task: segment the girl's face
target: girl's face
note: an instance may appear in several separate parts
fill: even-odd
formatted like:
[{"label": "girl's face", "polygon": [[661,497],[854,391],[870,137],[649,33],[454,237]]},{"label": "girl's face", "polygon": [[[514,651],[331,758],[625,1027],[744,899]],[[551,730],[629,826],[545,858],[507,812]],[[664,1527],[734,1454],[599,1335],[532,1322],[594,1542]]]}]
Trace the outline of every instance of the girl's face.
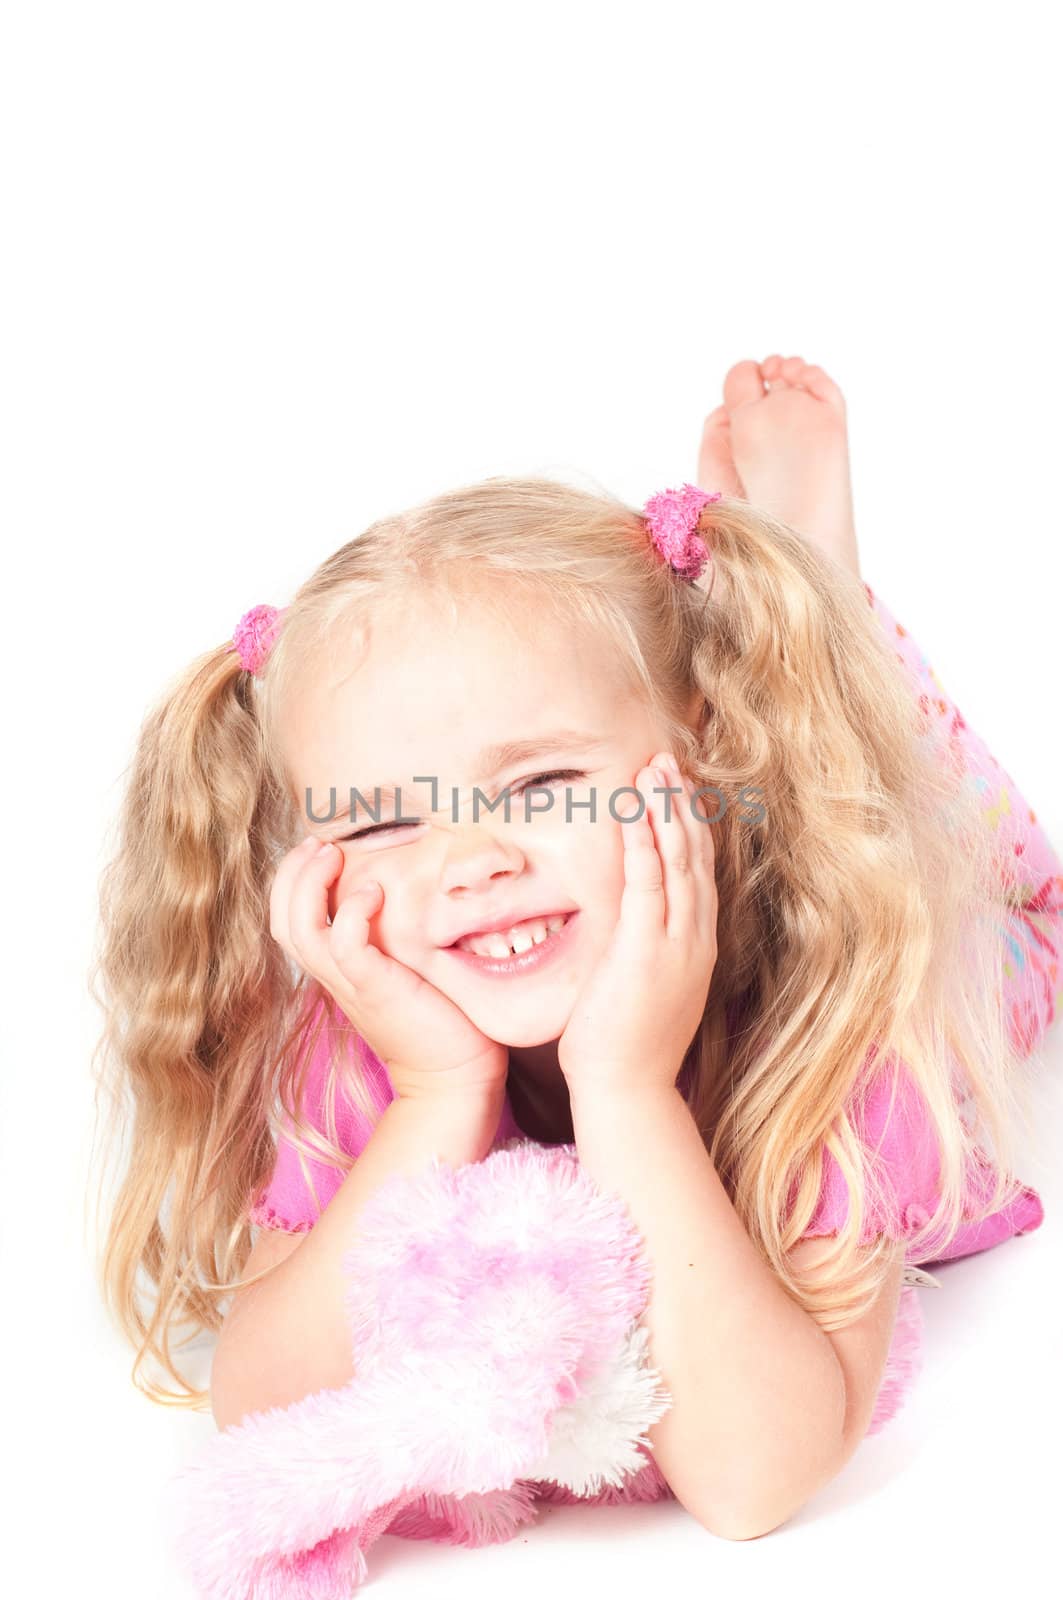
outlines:
[{"label": "girl's face", "polygon": [[[372,943],[422,976],[452,1000],[487,1037],[515,1048],[547,1043],[563,1033],[577,995],[602,955],[618,920],[623,883],[623,838],[608,803],[668,741],[610,664],[601,639],[577,635],[557,619],[523,615],[513,629],[488,613],[465,608],[458,623],[431,613],[420,601],[404,614],[401,640],[377,627],[353,673],[340,663],[332,683],[313,687],[289,706],[283,748],[307,832],[340,843],[345,864],[330,893],[330,916],[367,877],[380,882],[385,899],[369,930]],[[502,976],[451,948],[461,936],[556,914],[570,919],[561,935],[552,936],[530,970]],[[553,799],[538,791],[526,799],[522,790],[544,781]],[[353,817],[346,815],[352,785],[361,793]],[[313,822],[330,813],[330,787],[337,791],[334,820]],[[486,808],[508,790],[510,807]],[[519,740],[524,751],[504,749]]]}]

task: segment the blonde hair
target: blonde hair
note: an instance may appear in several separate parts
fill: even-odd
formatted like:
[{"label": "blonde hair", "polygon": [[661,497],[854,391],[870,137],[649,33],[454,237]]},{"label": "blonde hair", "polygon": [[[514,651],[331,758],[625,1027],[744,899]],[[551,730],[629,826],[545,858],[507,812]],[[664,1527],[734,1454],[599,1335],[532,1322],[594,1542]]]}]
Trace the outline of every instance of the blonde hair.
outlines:
[{"label": "blonde hair", "polygon": [[[763,797],[763,822],[730,803],[713,827],[719,897],[718,956],[702,1022],[684,1061],[688,1103],[744,1227],[788,1291],[829,1332],[867,1310],[887,1269],[888,1238],[861,1247],[860,1228],[881,1174],[848,1114],[870,1056],[897,1052],[927,1105],[940,1156],[941,1204],[912,1242],[919,1259],[938,1259],[964,1220],[964,1169],[978,1139],[997,1167],[981,1217],[1012,1198],[1019,1060],[1003,1020],[1003,943],[994,910],[1009,894],[975,793],[917,718],[915,693],[869,606],[866,588],[821,555],[789,527],[744,502],[724,499],[703,509],[700,527],[714,558],[697,585],[680,581],[651,549],[642,516],[615,497],[546,479],[501,477],[458,489],[372,525],[329,557],[295,594],[262,677],[248,676],[227,642],[195,659],[145,719],[135,751],[113,856],[100,882],[102,942],[96,967],[106,1022],[95,1056],[99,1086],[111,1096],[110,1131],[130,1122],[131,1139],[98,1264],[103,1298],[137,1351],[132,1379],[154,1400],[206,1409],[206,1398],[174,1366],[171,1329],[215,1330],[252,1245],[247,1205],[272,1170],[274,1107],[284,1107],[300,1150],[347,1172],[353,1163],[336,1140],[334,1109],[339,1082],[372,1123],[379,1114],[359,1074],[353,1030],[317,983],[292,969],[269,932],[269,890],[278,860],[296,841],[299,810],[278,752],[288,697],[331,657],[329,646],[380,616],[399,616],[411,590],[456,609],[469,589],[501,616],[551,614],[598,630],[668,733],[684,770],[730,799],[749,789]],[[807,1228],[819,1192],[824,1148],[835,1154],[851,1196],[847,1222],[816,1272],[796,1273],[785,1255]],[[339,1031],[320,1138],[302,1108],[315,1016]],[[177,1394],[139,1376],[149,1353],[180,1386]],[[691,696],[704,707],[699,728],[690,727]],[[149,1308],[140,1305],[139,1271],[148,1279]]]}]

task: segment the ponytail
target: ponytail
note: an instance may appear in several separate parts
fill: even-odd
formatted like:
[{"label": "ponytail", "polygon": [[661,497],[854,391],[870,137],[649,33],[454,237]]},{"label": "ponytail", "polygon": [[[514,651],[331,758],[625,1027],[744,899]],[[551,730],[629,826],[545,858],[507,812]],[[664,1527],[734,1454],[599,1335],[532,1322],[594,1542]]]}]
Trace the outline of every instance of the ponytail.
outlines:
[{"label": "ponytail", "polygon": [[[274,1151],[267,1125],[273,1076],[263,1068],[278,1059],[277,1020],[296,997],[283,954],[269,935],[269,886],[276,856],[291,831],[290,801],[276,789],[264,757],[253,680],[227,645],[198,658],[149,714],[140,730],[118,826],[118,838],[99,885],[101,938],[89,985],[107,1020],[93,1055],[97,1116],[108,1134],[108,1157],[100,1178],[113,1165],[120,1136],[128,1131],[125,1167],[106,1222],[97,1263],[99,1284],[109,1312],[137,1348],[132,1380],[154,1400],[206,1409],[206,1397],[176,1371],[170,1348],[171,1325],[216,1330],[223,1320],[210,1286],[221,1287],[250,1251],[249,1228],[231,1222],[246,1210],[246,1190],[266,1177]],[[179,1384],[176,1395],[140,1375],[148,1354]],[[154,1292],[151,1310],[142,1309],[137,1279],[141,1267]]]}]

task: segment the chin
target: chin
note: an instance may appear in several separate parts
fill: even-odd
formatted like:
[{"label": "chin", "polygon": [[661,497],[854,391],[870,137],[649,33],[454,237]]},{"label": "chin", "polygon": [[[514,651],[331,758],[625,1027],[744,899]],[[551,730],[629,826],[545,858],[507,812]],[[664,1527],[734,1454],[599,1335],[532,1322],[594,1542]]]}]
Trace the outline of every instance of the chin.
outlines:
[{"label": "chin", "polygon": [[543,1016],[541,1008],[526,1020],[513,1016],[511,1012],[493,1016],[470,1009],[466,1013],[477,1028],[495,1042],[509,1048],[534,1048],[554,1043],[561,1037],[569,1019],[569,1014],[559,1015],[556,1019]]},{"label": "chin", "polygon": [[496,1042],[504,1045],[508,1048],[533,1049],[557,1043],[564,1032],[564,1023],[557,1027],[551,1029],[544,1035],[541,1027],[529,1029],[522,1033],[509,1027],[504,1030],[505,1037],[496,1037]]}]

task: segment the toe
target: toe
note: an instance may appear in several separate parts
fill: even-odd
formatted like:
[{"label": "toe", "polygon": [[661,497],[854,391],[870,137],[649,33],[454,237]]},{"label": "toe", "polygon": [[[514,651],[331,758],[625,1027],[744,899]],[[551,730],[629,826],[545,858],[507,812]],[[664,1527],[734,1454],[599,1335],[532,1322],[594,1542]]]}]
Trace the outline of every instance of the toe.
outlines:
[{"label": "toe", "polygon": [[707,417],[704,426],[698,454],[697,485],[710,493],[719,490],[729,497],[740,497],[741,488],[734,463],[730,435],[730,420],[725,406],[720,406]]},{"label": "toe", "polygon": [[765,392],[763,377],[758,363],[752,360],[747,360],[738,363],[731,368],[725,376],[723,390],[725,407],[730,412],[742,406],[763,398]]},{"label": "toe", "polygon": [[806,367],[800,384],[817,398],[843,412],[845,405],[844,397],[838,385],[817,364]]},{"label": "toe", "polygon": [[766,382],[776,381],[780,374],[783,363],[782,355],[772,354],[761,363],[761,371]]},{"label": "toe", "polygon": [[796,385],[800,380],[806,365],[802,357],[794,356],[783,361],[780,376],[789,384]]}]

